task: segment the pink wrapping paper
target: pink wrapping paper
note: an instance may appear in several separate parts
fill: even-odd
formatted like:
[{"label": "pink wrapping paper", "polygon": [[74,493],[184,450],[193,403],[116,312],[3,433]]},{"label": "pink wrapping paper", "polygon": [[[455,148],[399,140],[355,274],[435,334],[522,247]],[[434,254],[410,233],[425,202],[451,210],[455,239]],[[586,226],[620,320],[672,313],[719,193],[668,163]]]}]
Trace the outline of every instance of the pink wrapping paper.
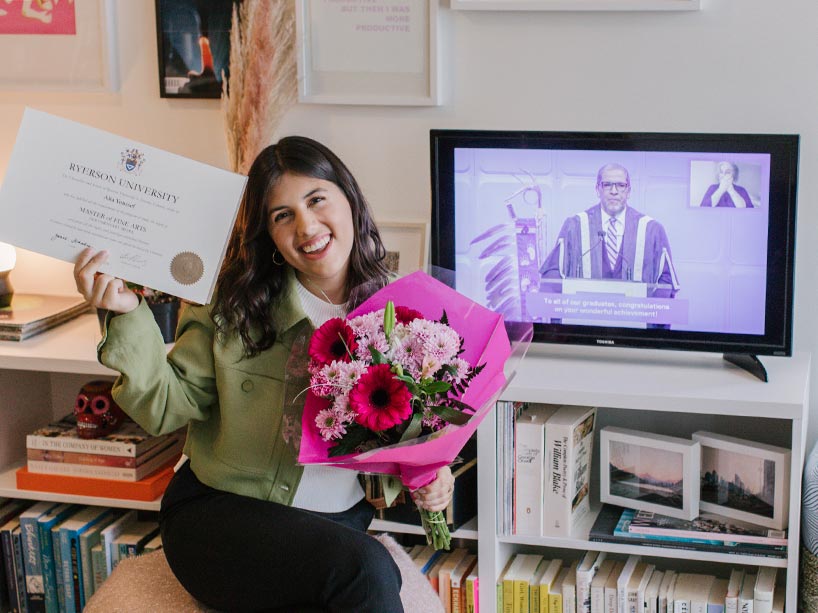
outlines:
[{"label": "pink wrapping paper", "polygon": [[504,366],[512,351],[502,316],[480,305],[424,273],[419,271],[395,281],[376,293],[351,313],[350,318],[383,308],[390,299],[396,306],[403,306],[418,310],[428,319],[439,320],[445,308],[449,324],[464,340],[464,351],[461,357],[473,365],[487,364],[471,382],[461,400],[476,410],[475,415],[463,426],[448,425],[433,434],[367,452],[329,458],[328,451],[334,443],[322,440],[315,423],[316,414],[329,403],[308,391],[302,417],[302,435],[298,461],[302,464],[323,464],[374,474],[396,475],[412,491],[434,480],[438,469],[451,463],[477,428],[481,420],[490,412],[506,383]]}]

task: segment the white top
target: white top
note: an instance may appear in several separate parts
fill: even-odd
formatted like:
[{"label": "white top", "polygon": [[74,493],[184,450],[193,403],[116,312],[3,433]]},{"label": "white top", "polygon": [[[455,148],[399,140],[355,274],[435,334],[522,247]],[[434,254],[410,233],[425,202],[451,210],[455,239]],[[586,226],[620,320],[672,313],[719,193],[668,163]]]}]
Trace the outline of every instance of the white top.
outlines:
[{"label": "white top", "polygon": [[[314,465],[306,465],[291,506],[308,510],[327,513],[337,513],[348,509],[361,500],[364,496],[364,492],[358,480],[358,471]],[[337,317],[344,318],[347,312],[346,304],[336,305],[328,303],[309,292],[301,283],[297,281],[296,289],[305,313],[316,328],[328,320]]]}]

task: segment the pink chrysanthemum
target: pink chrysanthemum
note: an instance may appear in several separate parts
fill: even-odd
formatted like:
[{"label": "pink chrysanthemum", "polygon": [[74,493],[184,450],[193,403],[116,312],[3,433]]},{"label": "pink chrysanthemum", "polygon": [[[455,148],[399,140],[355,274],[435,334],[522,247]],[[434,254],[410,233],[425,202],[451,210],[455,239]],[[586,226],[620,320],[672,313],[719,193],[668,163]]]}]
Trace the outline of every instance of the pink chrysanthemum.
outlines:
[{"label": "pink chrysanthemum", "polygon": [[357,414],[354,421],[373,431],[383,431],[400,423],[411,415],[411,394],[404,383],[395,377],[387,364],[378,364],[370,367],[361,377],[357,384],[351,391],[349,395],[350,406]]},{"label": "pink chrysanthemum", "polygon": [[355,317],[350,320],[349,324],[357,337],[369,337],[375,335],[378,331],[382,331],[383,321],[383,308],[381,310]]},{"label": "pink chrysanthemum", "polygon": [[320,411],[317,415],[315,419],[316,426],[318,427],[322,437],[326,441],[340,439],[346,432],[345,424],[339,417],[338,413],[332,408],[328,408]]},{"label": "pink chrysanthemum", "polygon": [[460,338],[456,332],[447,326],[439,325],[434,332],[429,337],[424,344],[424,352],[436,358],[443,363],[447,363],[456,356],[460,348]]},{"label": "pink chrysanthemum", "polygon": [[422,319],[424,318],[423,314],[416,310],[408,307],[400,306],[395,306],[395,313],[397,322],[401,324],[407,324],[416,319]]},{"label": "pink chrysanthemum", "polygon": [[331,318],[314,332],[309,345],[308,352],[311,359],[321,364],[328,364],[335,360],[349,362],[352,358],[350,354],[358,348],[353,331],[342,318]]}]

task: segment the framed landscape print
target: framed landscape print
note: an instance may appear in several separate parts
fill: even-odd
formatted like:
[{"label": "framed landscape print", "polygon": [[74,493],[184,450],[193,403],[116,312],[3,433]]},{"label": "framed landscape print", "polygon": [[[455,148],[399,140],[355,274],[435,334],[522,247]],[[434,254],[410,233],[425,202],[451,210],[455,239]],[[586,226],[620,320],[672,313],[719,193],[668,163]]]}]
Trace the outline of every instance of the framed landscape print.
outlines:
[{"label": "framed landscape print", "polygon": [[779,530],[788,528],[789,498],[789,488],[791,453],[788,449],[700,430],[691,436],[701,445],[700,492],[700,506],[701,510]]},{"label": "framed landscape print", "polygon": [[699,443],[691,440],[609,426],[601,429],[600,442],[600,500],[604,502],[628,508],[648,511],[691,521],[699,514],[699,485],[698,480],[700,461]]}]

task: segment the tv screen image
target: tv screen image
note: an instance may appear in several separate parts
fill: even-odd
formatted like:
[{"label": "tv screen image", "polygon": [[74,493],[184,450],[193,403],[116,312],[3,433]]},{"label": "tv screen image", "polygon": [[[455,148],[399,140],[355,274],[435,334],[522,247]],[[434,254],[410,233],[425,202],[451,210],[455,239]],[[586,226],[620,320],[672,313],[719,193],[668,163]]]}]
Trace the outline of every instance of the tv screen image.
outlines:
[{"label": "tv screen image", "polygon": [[508,321],[534,321],[535,341],[598,344],[702,350],[727,353],[790,355],[795,205],[798,137],[787,135],[631,133],[572,133],[433,130],[431,134],[433,208],[432,264],[453,270],[457,290],[504,315]]}]

